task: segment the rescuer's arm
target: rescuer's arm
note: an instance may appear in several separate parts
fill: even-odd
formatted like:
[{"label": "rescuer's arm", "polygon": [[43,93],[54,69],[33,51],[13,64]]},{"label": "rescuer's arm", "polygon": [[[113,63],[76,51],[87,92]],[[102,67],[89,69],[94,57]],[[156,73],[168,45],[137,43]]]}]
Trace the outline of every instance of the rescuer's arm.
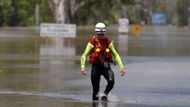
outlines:
[{"label": "rescuer's arm", "polygon": [[85,70],[85,63],[86,59],[90,52],[93,47],[93,45],[89,42],[87,45],[85,50],[81,57],[81,73],[85,75],[86,71]]},{"label": "rescuer's arm", "polygon": [[121,59],[119,55],[115,49],[112,43],[110,43],[109,48],[111,51],[116,61],[120,68],[121,72],[121,76],[123,76],[125,74],[124,67],[122,63]]}]

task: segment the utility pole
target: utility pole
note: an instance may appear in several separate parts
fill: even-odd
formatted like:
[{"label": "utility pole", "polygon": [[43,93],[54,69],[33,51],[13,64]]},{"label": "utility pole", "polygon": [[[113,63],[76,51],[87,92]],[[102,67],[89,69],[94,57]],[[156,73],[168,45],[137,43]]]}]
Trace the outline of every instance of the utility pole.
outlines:
[{"label": "utility pole", "polygon": [[188,8],[187,6],[188,10],[187,8],[188,20],[188,27],[190,27],[190,5],[189,7],[190,3],[188,0]]},{"label": "utility pole", "polygon": [[190,28],[190,5],[188,8],[188,25]]},{"label": "utility pole", "polygon": [[39,25],[39,5],[40,4],[36,3],[35,9],[35,13],[36,19],[35,17],[36,21],[36,27],[40,26]]}]

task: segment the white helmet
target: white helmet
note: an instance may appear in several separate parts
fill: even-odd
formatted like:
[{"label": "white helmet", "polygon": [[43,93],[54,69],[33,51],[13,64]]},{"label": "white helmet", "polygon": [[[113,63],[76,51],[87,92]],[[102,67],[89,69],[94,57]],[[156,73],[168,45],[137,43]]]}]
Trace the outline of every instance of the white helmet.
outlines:
[{"label": "white helmet", "polygon": [[106,31],[106,27],[104,23],[99,22],[99,24],[98,22],[95,26],[95,32],[99,35],[104,35]]}]

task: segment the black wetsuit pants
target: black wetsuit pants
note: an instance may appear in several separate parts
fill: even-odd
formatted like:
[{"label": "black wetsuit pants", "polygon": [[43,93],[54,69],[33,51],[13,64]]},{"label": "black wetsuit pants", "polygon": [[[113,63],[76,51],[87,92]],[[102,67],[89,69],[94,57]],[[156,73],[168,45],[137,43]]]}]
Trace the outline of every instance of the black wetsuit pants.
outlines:
[{"label": "black wetsuit pants", "polygon": [[114,74],[109,64],[107,67],[105,67],[100,64],[92,64],[91,75],[91,79],[93,90],[92,99],[94,100],[98,100],[98,96],[97,95],[99,91],[100,87],[100,81],[101,75],[107,80],[107,84],[106,88],[104,92],[104,94],[108,95],[108,94],[112,89],[114,85],[115,80],[114,79]]}]

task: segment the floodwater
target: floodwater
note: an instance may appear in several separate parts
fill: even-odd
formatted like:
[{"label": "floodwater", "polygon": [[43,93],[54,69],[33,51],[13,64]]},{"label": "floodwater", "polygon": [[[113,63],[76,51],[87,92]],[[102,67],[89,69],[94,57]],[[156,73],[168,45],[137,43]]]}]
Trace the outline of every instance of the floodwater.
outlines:
[{"label": "floodwater", "polygon": [[[93,28],[80,28],[78,29],[76,38],[44,38],[39,36],[39,32],[32,28],[1,28],[0,31],[0,106],[5,107],[90,107],[168,107],[184,107],[190,105],[190,47],[190,34],[189,29],[181,29],[170,27],[164,27],[157,26],[153,27],[143,27],[141,34],[137,35],[127,34],[119,34],[114,30],[110,28],[108,34],[113,41],[115,47],[119,54],[120,54],[126,69],[126,75],[120,78],[118,66],[112,65],[112,68],[115,73],[115,85],[108,98],[110,102],[92,102],[91,97],[92,89],[90,79],[90,65],[87,64],[88,75],[84,76],[80,74],[80,56],[84,50],[89,39],[93,34]],[[101,92],[105,89],[106,82],[102,77],[101,82]]]}]

